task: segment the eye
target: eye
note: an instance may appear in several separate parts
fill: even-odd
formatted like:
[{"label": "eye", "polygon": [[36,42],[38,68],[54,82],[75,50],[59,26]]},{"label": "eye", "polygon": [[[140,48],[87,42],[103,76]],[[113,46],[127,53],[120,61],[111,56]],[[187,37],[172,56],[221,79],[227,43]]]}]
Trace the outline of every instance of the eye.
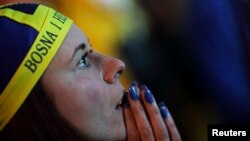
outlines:
[{"label": "eye", "polygon": [[82,69],[86,68],[90,65],[87,60],[87,52],[86,54],[82,56],[77,65],[78,68]]}]

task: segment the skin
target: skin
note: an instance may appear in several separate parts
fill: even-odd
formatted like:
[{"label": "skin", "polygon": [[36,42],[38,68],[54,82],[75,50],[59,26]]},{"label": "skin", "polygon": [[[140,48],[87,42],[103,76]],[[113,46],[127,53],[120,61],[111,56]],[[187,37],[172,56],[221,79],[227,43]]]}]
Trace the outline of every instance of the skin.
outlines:
[{"label": "skin", "polygon": [[[139,96],[139,100],[133,100],[130,96],[130,92],[128,95],[129,108],[125,107],[124,110],[124,114],[126,126],[127,134],[127,140],[132,141],[138,140],[139,141],[156,141],[154,140],[161,141],[181,141],[181,137],[178,131],[173,119],[171,115],[168,110],[168,116],[164,118],[162,118],[161,113],[157,104],[154,98],[152,103],[147,102],[146,98],[145,97],[145,91],[148,91],[148,89],[138,88],[140,87],[136,86],[135,87]],[[166,108],[165,105],[164,108]]]},{"label": "skin", "polygon": [[[58,110],[66,120],[82,133],[82,136],[92,140],[124,140],[126,136],[123,119],[122,108],[116,109],[116,105],[122,98],[124,89],[120,83],[119,77],[125,66],[123,62],[117,59],[102,55],[91,50],[90,46],[85,35],[74,25],[73,25],[61,46],[58,52],[49,66],[42,78],[41,81],[45,91],[53,102]],[[85,63],[79,61],[87,61]],[[83,56],[87,54],[85,58]]]},{"label": "skin", "polygon": [[131,99],[130,96],[126,96],[130,105],[129,107],[121,106],[117,106],[124,94],[124,89],[119,80],[120,76],[125,68],[125,64],[120,60],[107,56],[103,55],[92,50],[85,35],[73,24],[69,32],[57,53],[45,72],[41,80],[42,88],[43,86],[45,92],[52,101],[59,112],[66,120],[70,124],[79,132],[84,139],[91,140],[107,140],[111,141],[124,140],[129,140],[133,141],[138,140],[160,140],[172,140],[176,141],[180,140],[180,136],[172,118],[171,115],[164,119],[162,118],[158,107],[156,103],[150,104],[145,101],[144,94],[144,90],[141,90],[136,86],[140,98],[136,101]]}]

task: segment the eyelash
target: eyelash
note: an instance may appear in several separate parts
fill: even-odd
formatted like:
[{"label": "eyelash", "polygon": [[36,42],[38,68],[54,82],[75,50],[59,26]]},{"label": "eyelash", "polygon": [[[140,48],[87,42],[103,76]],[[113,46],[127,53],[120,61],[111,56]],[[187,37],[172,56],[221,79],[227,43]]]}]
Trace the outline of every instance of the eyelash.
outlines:
[{"label": "eyelash", "polygon": [[[87,53],[83,55],[77,64],[77,68],[82,69],[84,69],[90,67],[90,63],[89,65],[87,58],[86,60],[88,53]],[[83,66],[80,64],[84,63],[86,65]]]}]

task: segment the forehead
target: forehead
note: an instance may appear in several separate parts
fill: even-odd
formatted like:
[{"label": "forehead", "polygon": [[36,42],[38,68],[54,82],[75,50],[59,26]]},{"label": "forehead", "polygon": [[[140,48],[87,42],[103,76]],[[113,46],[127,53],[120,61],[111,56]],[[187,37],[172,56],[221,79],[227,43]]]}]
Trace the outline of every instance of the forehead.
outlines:
[{"label": "forehead", "polygon": [[65,38],[62,44],[58,53],[59,55],[62,52],[64,52],[68,54],[74,53],[72,52],[81,44],[85,44],[88,49],[89,47],[89,45],[86,35],[74,24],[73,23],[69,32]]},{"label": "forehead", "polygon": [[83,43],[87,45],[85,46],[88,46],[88,41],[86,35],[74,24],[72,24],[72,25],[69,32],[65,38],[64,41],[61,46],[62,49],[67,48],[65,49],[74,48],[78,46]]},{"label": "forehead", "polygon": [[70,63],[69,62],[73,55],[75,50],[80,44],[84,44],[86,45],[86,49],[90,49],[88,41],[85,35],[76,25],[72,24],[72,25],[67,35],[64,40],[55,57],[54,58],[55,61],[53,62],[60,62],[61,66],[62,65],[66,63]]}]

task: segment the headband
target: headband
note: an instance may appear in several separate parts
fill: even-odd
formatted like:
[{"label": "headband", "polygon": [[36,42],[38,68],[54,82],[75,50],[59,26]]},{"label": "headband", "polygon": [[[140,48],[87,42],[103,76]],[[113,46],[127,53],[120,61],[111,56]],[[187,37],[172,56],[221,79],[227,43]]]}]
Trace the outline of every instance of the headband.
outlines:
[{"label": "headband", "polygon": [[24,4],[13,4],[0,6],[0,59],[1,63],[0,76],[0,131],[5,127],[20,107],[44,72],[56,53],[68,32],[73,21],[56,11],[43,5],[22,3]]}]

